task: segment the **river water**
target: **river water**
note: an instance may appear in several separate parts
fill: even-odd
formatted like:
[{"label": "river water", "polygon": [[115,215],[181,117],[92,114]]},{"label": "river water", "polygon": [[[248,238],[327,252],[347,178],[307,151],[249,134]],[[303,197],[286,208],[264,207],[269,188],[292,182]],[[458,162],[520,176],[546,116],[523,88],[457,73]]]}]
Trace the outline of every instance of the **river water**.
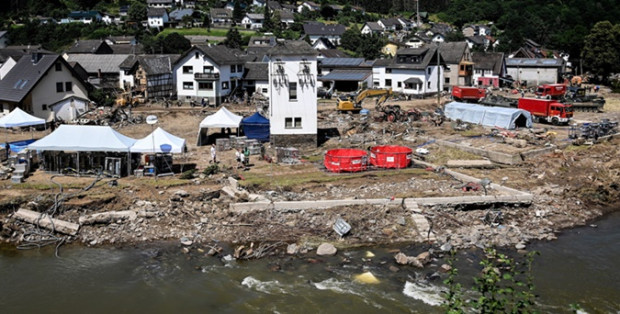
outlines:
[{"label": "river water", "polygon": [[[351,313],[388,312],[440,313],[441,291],[445,289],[440,279],[429,282],[422,280],[429,271],[404,268],[397,272],[390,271],[394,253],[386,248],[359,249],[340,252],[334,258],[266,258],[256,261],[224,261],[211,257],[181,254],[178,244],[160,245],[156,247],[126,248],[122,249],[102,248],[62,247],[60,258],[54,257],[53,249],[18,251],[5,247],[0,249],[0,311],[4,313],[31,313],[35,312],[64,313],[125,313],[146,312],[155,313],[192,312],[244,313],[248,312],[283,313]],[[538,307],[543,312],[570,312],[569,304],[578,304],[587,311],[593,313],[620,312],[620,272],[617,267],[620,260],[620,213],[614,213],[595,223],[597,227],[584,227],[565,232],[557,241],[532,244],[528,249],[541,251],[534,264],[534,270]],[[459,254],[458,268],[466,280],[478,271],[477,265],[480,255],[479,251],[466,251]],[[380,281],[376,284],[361,284],[352,278],[369,270]],[[376,255],[371,258],[365,257],[369,250]]]}]

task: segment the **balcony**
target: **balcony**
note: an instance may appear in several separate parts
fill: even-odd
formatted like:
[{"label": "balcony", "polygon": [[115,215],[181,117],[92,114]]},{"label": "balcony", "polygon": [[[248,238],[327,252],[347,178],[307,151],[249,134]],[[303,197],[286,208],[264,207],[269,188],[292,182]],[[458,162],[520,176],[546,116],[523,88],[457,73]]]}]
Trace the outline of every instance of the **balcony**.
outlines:
[{"label": "balcony", "polygon": [[220,76],[220,74],[218,73],[195,73],[194,75],[194,79],[198,81],[202,80],[211,81],[215,80],[219,80]]}]

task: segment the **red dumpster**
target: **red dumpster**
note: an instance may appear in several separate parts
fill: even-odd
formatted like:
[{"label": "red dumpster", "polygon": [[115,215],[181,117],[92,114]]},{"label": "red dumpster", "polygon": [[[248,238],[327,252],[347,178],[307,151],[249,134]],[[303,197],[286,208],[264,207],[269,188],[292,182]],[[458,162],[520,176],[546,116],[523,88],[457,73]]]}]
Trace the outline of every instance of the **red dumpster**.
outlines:
[{"label": "red dumpster", "polygon": [[376,167],[385,168],[405,168],[409,166],[411,162],[412,154],[412,149],[408,147],[402,146],[389,145],[385,146],[376,146],[371,148],[370,153],[370,163]]},{"label": "red dumpster", "polygon": [[326,152],[324,160],[324,164],[327,169],[332,172],[354,172],[363,171],[367,169],[368,160],[367,151],[356,149],[346,149],[334,149]]}]

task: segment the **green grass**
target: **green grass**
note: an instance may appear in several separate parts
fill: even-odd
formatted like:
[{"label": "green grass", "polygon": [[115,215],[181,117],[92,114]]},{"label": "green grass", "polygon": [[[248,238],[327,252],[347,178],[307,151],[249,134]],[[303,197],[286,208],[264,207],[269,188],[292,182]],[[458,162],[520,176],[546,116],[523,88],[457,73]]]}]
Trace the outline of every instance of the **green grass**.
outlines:
[{"label": "green grass", "polygon": [[[208,30],[205,28],[183,28],[179,29],[173,28],[167,28],[158,34],[158,36],[166,36],[171,33],[177,33],[181,35],[197,35],[208,36],[223,37],[225,38],[228,31],[227,29],[214,29]],[[254,31],[245,30],[239,28],[238,30],[241,35],[259,35],[261,34]]]},{"label": "green grass", "polygon": [[139,184],[156,187],[154,186],[161,187],[171,187],[182,186],[187,185],[192,183],[192,181],[188,180],[179,179],[173,178],[160,178],[158,179],[143,179],[139,181]]},{"label": "green grass", "polygon": [[[21,183],[12,185],[12,189],[31,190],[39,190],[41,191],[59,189],[58,185],[51,183],[52,182],[46,183],[31,183],[25,182],[27,183]],[[72,189],[82,189],[86,187],[90,183],[62,183],[63,190]],[[108,183],[101,181],[96,184],[95,187],[99,187]]]}]

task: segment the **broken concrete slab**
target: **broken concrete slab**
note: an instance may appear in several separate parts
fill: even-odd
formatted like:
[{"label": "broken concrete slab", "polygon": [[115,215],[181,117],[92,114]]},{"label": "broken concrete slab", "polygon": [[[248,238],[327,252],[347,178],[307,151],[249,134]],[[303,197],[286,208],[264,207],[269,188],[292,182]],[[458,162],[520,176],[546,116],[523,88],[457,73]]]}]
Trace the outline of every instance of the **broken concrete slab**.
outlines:
[{"label": "broken concrete slab", "polygon": [[489,160],[448,160],[446,164],[447,168],[491,168],[495,166],[495,164]]},{"label": "broken concrete slab", "polygon": [[33,224],[51,231],[57,232],[69,235],[77,235],[77,234],[81,225],[49,217],[47,214],[37,212],[26,209],[21,208],[13,214],[13,218]]},{"label": "broken concrete slab", "polygon": [[137,217],[137,212],[130,210],[125,211],[118,211],[110,212],[96,213],[91,215],[83,216],[79,217],[79,221],[80,225],[87,225],[103,223],[111,223],[116,222],[120,220],[127,221],[134,221]]}]

